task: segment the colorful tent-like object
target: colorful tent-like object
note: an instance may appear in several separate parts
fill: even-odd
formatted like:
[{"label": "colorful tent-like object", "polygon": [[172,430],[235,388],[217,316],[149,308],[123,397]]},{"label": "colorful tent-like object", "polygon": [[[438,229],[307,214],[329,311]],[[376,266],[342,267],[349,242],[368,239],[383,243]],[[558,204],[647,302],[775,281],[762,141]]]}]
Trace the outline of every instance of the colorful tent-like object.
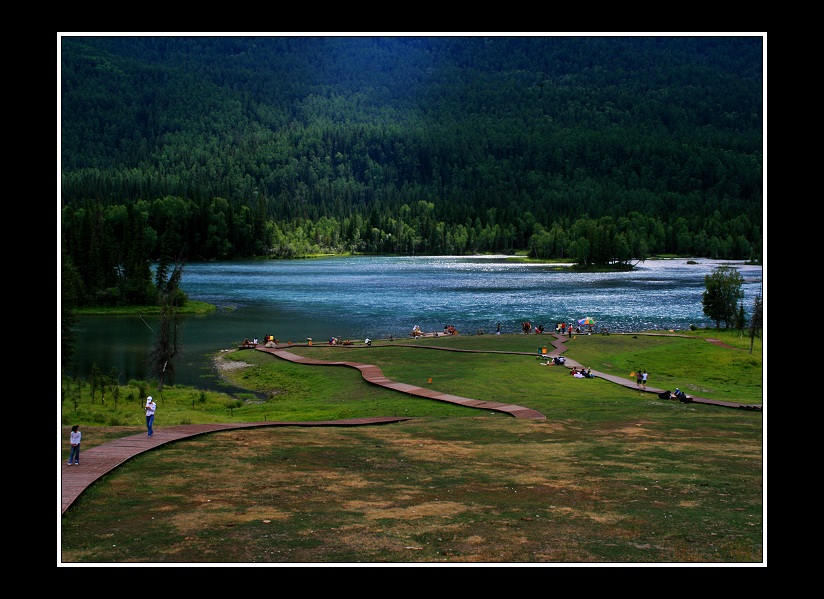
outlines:
[{"label": "colorful tent-like object", "polygon": [[595,324],[595,320],[590,317],[586,317],[577,321],[579,325],[592,326]]}]

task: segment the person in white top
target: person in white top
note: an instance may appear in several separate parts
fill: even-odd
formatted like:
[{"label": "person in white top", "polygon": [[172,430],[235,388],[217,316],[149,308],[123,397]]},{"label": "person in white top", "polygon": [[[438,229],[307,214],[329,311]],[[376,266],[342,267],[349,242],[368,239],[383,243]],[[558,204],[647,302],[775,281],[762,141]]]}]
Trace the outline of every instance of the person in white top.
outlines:
[{"label": "person in white top", "polygon": [[153,424],[156,408],[156,404],[151,396],[148,395],[145,408],[146,412],[146,421],[148,433],[148,437],[153,437]]},{"label": "person in white top", "polygon": [[79,465],[79,457],[82,434],[79,430],[79,425],[74,425],[71,430],[70,437],[70,443],[71,447],[69,456],[68,465]]}]

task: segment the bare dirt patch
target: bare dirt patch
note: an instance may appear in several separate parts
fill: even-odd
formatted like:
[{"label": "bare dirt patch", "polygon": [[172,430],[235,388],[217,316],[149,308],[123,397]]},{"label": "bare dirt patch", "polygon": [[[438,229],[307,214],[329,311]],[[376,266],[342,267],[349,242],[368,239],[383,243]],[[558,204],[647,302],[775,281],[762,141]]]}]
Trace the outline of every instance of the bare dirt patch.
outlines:
[{"label": "bare dirt patch", "polygon": [[[231,360],[227,355],[219,355],[215,357],[213,361],[215,369],[220,373],[231,371],[239,370],[250,367],[251,364],[244,362]],[[225,353],[230,354],[237,350],[229,350]]]}]

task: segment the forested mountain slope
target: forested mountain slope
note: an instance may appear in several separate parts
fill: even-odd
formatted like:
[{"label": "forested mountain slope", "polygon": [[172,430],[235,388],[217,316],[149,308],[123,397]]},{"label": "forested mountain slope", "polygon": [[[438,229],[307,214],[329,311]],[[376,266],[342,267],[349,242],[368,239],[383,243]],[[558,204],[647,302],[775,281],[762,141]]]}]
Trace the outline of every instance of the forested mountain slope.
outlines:
[{"label": "forested mountain slope", "polygon": [[[571,257],[583,263],[621,262],[655,253],[668,252],[726,258],[760,259],[762,239],[763,40],[756,37],[65,37],[61,39],[62,222],[67,253],[76,262],[97,243],[122,264],[135,254],[182,254],[188,259],[221,259],[256,255],[291,256],[314,252],[452,253],[529,251],[539,257]],[[134,236],[140,237],[141,248],[129,247]]]}]

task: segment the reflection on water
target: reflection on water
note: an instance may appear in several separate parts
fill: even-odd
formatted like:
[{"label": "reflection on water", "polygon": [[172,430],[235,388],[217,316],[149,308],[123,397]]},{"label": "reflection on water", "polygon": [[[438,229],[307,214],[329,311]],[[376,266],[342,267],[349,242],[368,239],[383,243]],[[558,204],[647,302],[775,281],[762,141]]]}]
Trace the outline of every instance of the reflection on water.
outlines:
[{"label": "reflection on water", "polygon": [[[243,339],[273,335],[281,341],[305,342],[308,337],[324,342],[332,336],[351,339],[405,337],[415,324],[427,331],[441,331],[445,325],[454,325],[463,334],[492,333],[499,321],[504,333],[518,333],[524,320],[552,328],[557,321],[571,322],[586,316],[618,333],[645,330],[689,329],[690,323],[702,328],[716,325],[704,315],[701,300],[705,285],[704,277],[723,262],[697,259],[693,265],[684,260],[651,260],[638,264],[634,271],[615,273],[573,273],[545,266],[510,262],[500,257],[338,257],[314,260],[186,264],[181,285],[191,298],[220,306],[214,315],[183,317],[182,350],[176,364],[175,383],[204,388],[216,388],[210,357],[221,349],[236,347]],[[157,318],[133,316],[80,317],[74,374],[86,377],[93,362],[106,374],[114,367],[123,382],[133,378],[147,378],[147,362]],[[734,263],[744,278],[744,309],[749,315],[755,295],[762,292],[762,267]]]}]

